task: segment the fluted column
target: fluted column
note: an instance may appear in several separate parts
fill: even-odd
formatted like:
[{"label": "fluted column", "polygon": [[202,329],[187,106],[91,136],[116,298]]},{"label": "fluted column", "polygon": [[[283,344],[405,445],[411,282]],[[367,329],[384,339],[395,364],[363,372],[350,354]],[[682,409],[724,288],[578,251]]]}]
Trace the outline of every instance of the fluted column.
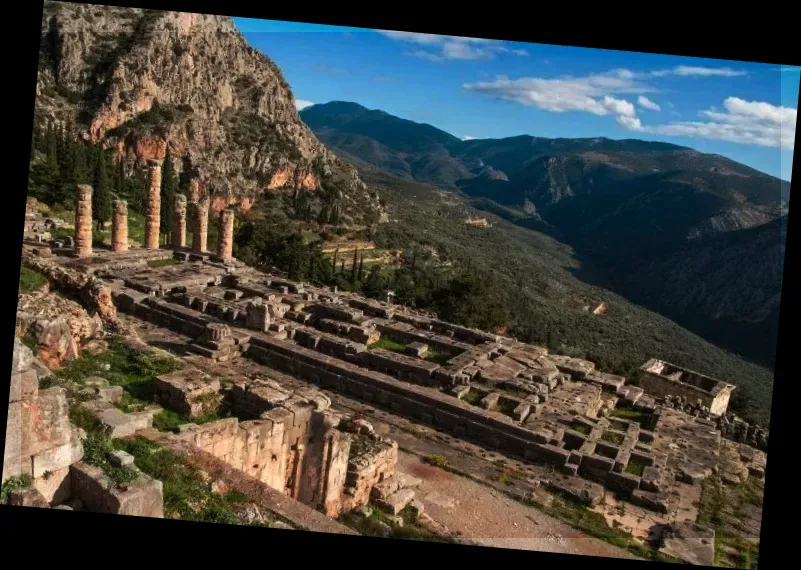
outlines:
[{"label": "fluted column", "polygon": [[127,251],[129,246],[128,231],[128,210],[127,203],[121,199],[114,202],[114,212],[112,222],[112,250],[115,252],[123,252]]},{"label": "fluted column", "polygon": [[192,249],[194,253],[201,254],[207,251],[208,222],[209,200],[206,198],[198,201],[195,207],[195,218]]},{"label": "fluted column", "polygon": [[232,259],[234,212],[232,209],[226,208],[221,213],[220,221],[221,221],[220,233],[218,245],[218,256],[221,260],[226,261]]},{"label": "fluted column", "polygon": [[150,185],[148,190],[146,206],[145,247],[148,249],[159,249],[160,223],[161,193],[161,167],[162,161],[156,160],[149,161],[150,171]]},{"label": "fluted column", "polygon": [[88,185],[83,184],[77,186],[76,197],[75,226],[75,254],[79,257],[92,257],[92,187]]},{"label": "fluted column", "polygon": [[181,194],[175,194],[172,224],[172,246],[177,249],[184,248],[186,244],[186,225],[187,199],[185,195]]}]

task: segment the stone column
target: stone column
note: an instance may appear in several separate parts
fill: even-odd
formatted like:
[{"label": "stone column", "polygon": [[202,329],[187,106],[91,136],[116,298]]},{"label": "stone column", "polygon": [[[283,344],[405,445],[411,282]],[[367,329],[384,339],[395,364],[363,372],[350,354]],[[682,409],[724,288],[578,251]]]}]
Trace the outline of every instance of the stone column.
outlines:
[{"label": "stone column", "polygon": [[175,194],[172,226],[172,244],[175,249],[185,248],[186,244],[186,225],[187,199],[185,195],[181,194]]},{"label": "stone column", "polygon": [[77,257],[92,257],[92,188],[88,185],[78,185],[76,196],[75,227],[75,253]]},{"label": "stone column", "polygon": [[207,248],[208,218],[210,201],[206,198],[198,201],[195,206],[195,221],[193,235],[193,252],[199,254],[206,252]]},{"label": "stone column", "polygon": [[147,195],[147,199],[145,211],[146,218],[145,233],[145,247],[148,249],[159,249],[160,223],[161,193],[161,167],[162,161],[154,160],[149,160],[150,172],[150,184]]},{"label": "stone column", "polygon": [[218,252],[218,256],[221,260],[226,261],[232,259],[233,234],[234,216],[234,210],[226,208],[221,213],[220,222],[221,220],[221,226],[219,235]]},{"label": "stone column", "polygon": [[197,203],[200,197],[199,190],[199,181],[196,177],[191,180],[190,193],[190,203]]},{"label": "stone column", "polygon": [[120,200],[115,200],[114,205],[114,212],[112,222],[112,250],[115,252],[123,252],[128,251],[129,244],[128,239],[128,209],[127,202]]}]

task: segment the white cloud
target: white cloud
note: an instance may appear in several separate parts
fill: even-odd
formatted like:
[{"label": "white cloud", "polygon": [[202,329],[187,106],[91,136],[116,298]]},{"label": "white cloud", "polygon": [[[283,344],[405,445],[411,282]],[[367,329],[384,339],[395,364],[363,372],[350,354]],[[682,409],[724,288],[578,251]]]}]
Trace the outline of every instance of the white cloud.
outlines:
[{"label": "white cloud", "polygon": [[468,136],[467,135],[462,137],[461,136],[461,140],[465,141],[474,140],[475,138],[476,137]]},{"label": "white cloud", "polygon": [[[729,97],[723,103],[724,110],[709,109],[700,113],[702,121],[675,121],[660,125],[644,125],[637,115],[634,104],[619,95],[635,94],[640,107],[651,110],[661,110],[661,106],[642,94],[657,91],[640,80],[644,75],[618,68],[607,73],[593,74],[582,77],[565,77],[553,78],[529,77],[514,79],[499,75],[495,80],[463,84],[465,90],[516,103],[535,106],[540,109],[552,112],[582,111],[601,116],[613,115],[618,124],[632,131],[662,135],[699,137],[774,148],[793,149],[797,114],[797,109],[776,106],[766,102],[748,101],[735,97]],[[718,68],[713,72],[706,68],[680,67],[670,71],[675,74],[694,75],[723,75],[726,68]],[[666,102],[672,114],[677,114],[672,103]]]},{"label": "white cloud", "polygon": [[648,110],[657,111],[661,111],[661,107],[656,103],[650,99],[644,96],[640,95],[638,98],[638,104],[643,108]]},{"label": "white cloud", "polygon": [[747,75],[746,71],[736,70],[726,67],[716,68],[680,65],[670,69],[659,70],[650,72],[646,74],[654,77],[675,76],[698,76],[707,77],[711,76],[730,77],[734,77]]},{"label": "white cloud", "polygon": [[786,107],[780,107],[764,102],[748,101],[735,97],[729,97],[722,103],[726,111],[706,110],[700,114],[707,121],[678,121],[662,125],[629,127],[635,130],[661,135],[698,137],[744,144],[793,150],[798,110]]},{"label": "white cloud", "polygon": [[416,44],[428,49],[418,49],[407,54],[431,61],[458,60],[489,60],[501,53],[508,53],[519,56],[527,56],[528,52],[523,49],[509,48],[502,41],[479,38],[440,35],[398,31],[386,31],[378,30],[381,34],[394,40]]},{"label": "white cloud", "polygon": [[295,102],[296,110],[299,111],[307,107],[314,105],[314,103],[306,100],[302,100],[298,99]]},{"label": "white cloud", "polygon": [[607,95],[603,98],[602,103],[605,109],[611,113],[612,113],[626,117],[634,117],[636,114],[635,109],[633,104],[623,99],[617,99]]},{"label": "white cloud", "polygon": [[554,112],[579,111],[588,112],[599,116],[616,115],[620,123],[630,127],[639,124],[634,104],[628,100],[612,95],[633,94],[653,91],[650,87],[635,81],[627,70],[614,70],[607,73],[589,75],[582,77],[562,77],[553,79],[537,78],[522,78],[514,80],[501,76],[492,81],[464,84],[464,89],[497,98],[526,105],[533,105],[543,110]]},{"label": "white cloud", "polygon": [[642,130],[642,124],[640,119],[634,116],[630,116],[618,115],[615,120],[621,125],[631,130],[637,131]]}]

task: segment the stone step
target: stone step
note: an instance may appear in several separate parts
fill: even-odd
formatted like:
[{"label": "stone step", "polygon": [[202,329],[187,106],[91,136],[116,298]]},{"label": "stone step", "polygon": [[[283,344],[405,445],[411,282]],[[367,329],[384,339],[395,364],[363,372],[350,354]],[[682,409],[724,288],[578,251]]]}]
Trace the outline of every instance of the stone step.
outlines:
[{"label": "stone step", "polygon": [[406,488],[408,489],[400,489],[384,499],[376,501],[376,504],[380,507],[388,511],[391,515],[396,515],[410,504],[410,503],[415,497],[415,493],[412,489]]}]

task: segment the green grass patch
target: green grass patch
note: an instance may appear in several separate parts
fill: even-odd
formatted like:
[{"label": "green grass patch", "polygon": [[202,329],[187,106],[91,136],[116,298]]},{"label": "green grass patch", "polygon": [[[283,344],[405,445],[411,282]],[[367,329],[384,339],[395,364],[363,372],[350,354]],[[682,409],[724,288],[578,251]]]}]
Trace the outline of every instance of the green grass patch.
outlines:
[{"label": "green grass patch", "polygon": [[644,471],[647,466],[644,462],[638,460],[634,457],[631,457],[625,469],[625,473],[631,474],[636,476],[641,477]]},{"label": "green grass patch", "polygon": [[460,399],[467,403],[475,406],[479,406],[481,401],[483,397],[481,393],[477,390],[470,388],[466,394]]},{"label": "green grass patch", "polygon": [[446,365],[448,361],[452,358],[449,354],[441,352],[433,351],[429,349],[429,350],[425,356],[425,360],[433,362],[438,364],[442,366]]},{"label": "green grass patch", "polygon": [[438,455],[428,455],[423,458],[424,462],[437,467],[444,469],[448,467],[448,463],[446,458],[442,456]]},{"label": "green grass patch", "polygon": [[678,563],[678,560],[660,553],[655,549],[635,541],[631,534],[616,526],[609,526],[603,514],[591,510],[581,503],[577,502],[565,495],[555,493],[551,506],[541,509],[546,513],[587,534],[624,549],[639,557],[651,560],[666,562]]},{"label": "green grass patch", "polygon": [[19,293],[29,293],[38,289],[47,283],[47,279],[42,275],[22,265],[20,269],[19,286]]},{"label": "green grass patch", "polygon": [[152,268],[156,268],[175,265],[181,263],[179,260],[173,257],[168,258],[151,260],[150,259],[147,263],[148,266]]},{"label": "green grass patch", "polygon": [[133,438],[119,439],[114,441],[114,446],[134,456],[136,465],[141,471],[163,483],[164,510],[166,518],[230,524],[245,524],[235,513],[236,508],[247,502],[247,498],[242,494],[234,490],[224,494],[217,494],[211,491],[211,483],[204,481],[199,469],[190,463],[184,456],[144,438],[138,436]]},{"label": "green grass patch", "polygon": [[220,420],[230,416],[226,413],[215,412],[198,418],[191,419],[185,415],[172,410],[165,409],[153,416],[153,427],[160,431],[177,433],[179,425],[190,423],[198,425]]},{"label": "green grass patch", "polygon": [[28,475],[22,475],[18,476],[12,476],[2,483],[0,490],[0,504],[8,504],[10,494],[14,491],[30,487],[33,482],[32,478]]},{"label": "green grass patch", "polygon": [[404,354],[407,345],[396,341],[391,339],[384,336],[381,336],[377,342],[369,346],[367,350],[373,350],[378,348],[398,353]]},{"label": "green grass patch", "polygon": [[638,423],[642,427],[647,426],[653,415],[633,408],[621,407],[623,408],[617,408],[611,411],[609,415],[615,417],[631,421]]},{"label": "green grass patch", "polygon": [[607,430],[602,434],[601,439],[608,442],[618,446],[623,443],[625,436],[624,434],[618,432]]},{"label": "green grass patch", "polygon": [[577,432],[587,436],[591,433],[592,429],[589,425],[579,422],[574,422],[572,425],[572,429]]},{"label": "green grass patch", "polygon": [[106,475],[117,485],[123,485],[131,482],[138,478],[139,474],[133,469],[126,467],[119,467],[110,463],[110,456],[115,450],[111,439],[105,434],[98,430],[88,431],[87,437],[83,441],[83,446],[84,452],[83,461],[91,465],[101,468]]},{"label": "green grass patch", "polygon": [[759,547],[759,543],[748,540],[748,536],[743,536],[745,509],[747,505],[761,507],[763,494],[760,481],[750,476],[746,481],[735,487],[725,487],[717,476],[711,476],[703,482],[697,522],[715,530],[715,566],[757,570]]},{"label": "green grass patch", "polygon": [[177,370],[181,365],[177,359],[157,356],[132,347],[127,344],[118,337],[112,337],[109,341],[107,351],[97,354],[83,352],[79,358],[69,361],[62,369],[53,373],[60,379],[80,385],[84,379],[91,376],[100,376],[108,380],[110,384],[122,386],[124,390],[123,400],[117,407],[128,412],[141,410],[145,404],[154,401],[153,385],[155,377]]}]

